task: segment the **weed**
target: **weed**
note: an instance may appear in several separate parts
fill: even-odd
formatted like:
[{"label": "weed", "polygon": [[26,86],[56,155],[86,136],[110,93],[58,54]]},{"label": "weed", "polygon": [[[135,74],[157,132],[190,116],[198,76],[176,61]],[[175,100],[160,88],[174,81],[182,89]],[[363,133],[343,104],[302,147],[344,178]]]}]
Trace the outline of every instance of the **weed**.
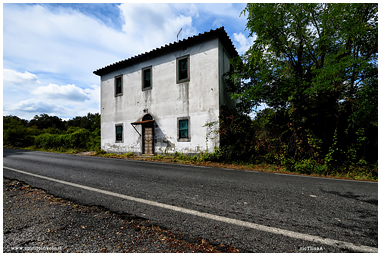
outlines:
[{"label": "weed", "polygon": [[131,152],[128,152],[122,155],[124,156],[122,157],[131,158],[135,156],[135,154]]},{"label": "weed", "polygon": [[163,155],[159,155],[161,154],[157,155],[151,158],[154,160],[161,160],[165,158],[165,156]]},{"label": "weed", "polygon": [[103,155],[107,153],[105,150],[100,150],[102,149],[99,148],[95,149],[95,155]]}]

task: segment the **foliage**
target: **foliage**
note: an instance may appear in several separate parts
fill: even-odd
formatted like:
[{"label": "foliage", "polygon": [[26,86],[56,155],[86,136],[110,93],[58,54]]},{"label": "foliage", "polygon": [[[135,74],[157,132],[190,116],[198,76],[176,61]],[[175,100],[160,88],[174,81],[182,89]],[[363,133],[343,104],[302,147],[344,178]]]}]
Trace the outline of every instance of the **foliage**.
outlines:
[{"label": "foliage", "polygon": [[[243,12],[248,16],[247,29],[255,39],[253,44],[245,54],[233,60],[234,70],[227,74],[229,90],[235,98],[240,100],[237,105],[238,114],[223,121],[230,124],[220,132],[229,131],[224,150],[225,159],[233,159],[241,155],[243,159],[257,159],[284,164],[288,169],[299,172],[324,172],[328,169],[355,166],[362,160],[371,165],[377,161],[377,134],[378,53],[377,45],[378,31],[378,4],[325,4],[248,4]],[[242,116],[264,103],[269,108],[259,113],[251,123]]]},{"label": "foliage", "polygon": [[135,156],[135,154],[131,152],[128,152],[122,155],[125,157],[130,158]]},{"label": "foliage", "polygon": [[107,153],[106,151],[99,148],[96,148],[95,151],[95,155],[103,155]]},{"label": "foliage", "polygon": [[65,128],[65,122],[60,118],[56,116],[50,116],[46,114],[41,114],[38,116],[39,115],[35,115],[33,119],[29,121],[28,126],[37,126],[37,128],[41,130],[50,128],[54,128],[62,130],[66,129]]},{"label": "foliage", "polygon": [[[83,128],[79,126],[78,127],[68,126],[66,122],[55,116],[50,116],[46,114],[36,115],[33,119],[29,121],[13,116],[7,116],[3,117],[3,121],[4,127],[3,131],[4,145],[16,147],[32,147],[36,149],[53,149],[62,152],[67,152],[71,150],[85,150],[96,151],[100,150],[100,114],[89,114],[82,118],[76,116],[76,120],[78,119],[82,120]],[[68,124],[77,124],[69,119]],[[84,128],[85,127],[89,127],[89,129]]]},{"label": "foliage", "polygon": [[86,145],[86,150],[93,151],[100,149],[101,142],[100,129],[96,129],[95,131],[91,132],[89,132],[88,141]]},{"label": "foliage", "polygon": [[28,124],[28,120],[22,119],[16,116],[8,115],[9,116],[4,116],[3,118],[3,122],[4,126],[6,124],[8,124],[12,122],[13,119],[13,121],[17,121],[20,125],[25,126]]},{"label": "foliage", "polygon": [[157,155],[151,158],[154,160],[161,160],[165,158],[165,156],[163,155],[159,155],[161,154]]},{"label": "foliage", "polygon": [[174,158],[178,160],[185,161],[191,161],[192,159],[192,157],[190,156],[185,155],[180,153],[176,151],[174,154]]},{"label": "foliage", "polygon": [[21,119],[15,116],[6,116],[4,117],[3,118],[3,143],[6,145],[11,145],[17,147],[21,147],[30,145],[32,139],[30,135],[26,132],[28,131],[24,124],[26,123]]},{"label": "foliage", "polygon": [[292,172],[294,172],[304,174],[327,174],[328,170],[327,166],[323,164],[319,164],[316,160],[310,159],[303,159],[290,165],[285,169]]},{"label": "foliage", "polygon": [[67,127],[78,127],[86,129],[90,131],[96,131],[96,130],[100,131],[100,114],[98,113],[94,114],[88,113],[87,116],[83,116],[83,117],[78,116],[72,119],[67,121]]},{"label": "foliage", "polygon": [[254,125],[249,117],[245,115],[243,115],[236,111],[232,111],[222,106],[221,112],[219,132],[221,141],[218,151],[220,155],[220,160],[225,162],[238,160],[239,159],[249,159],[255,146],[253,140],[255,137],[255,130]]},{"label": "foliage", "polygon": [[49,149],[49,148],[60,149],[88,149],[88,144],[90,132],[85,129],[79,129],[71,134],[54,134],[44,133],[35,137],[34,144],[35,147]]}]

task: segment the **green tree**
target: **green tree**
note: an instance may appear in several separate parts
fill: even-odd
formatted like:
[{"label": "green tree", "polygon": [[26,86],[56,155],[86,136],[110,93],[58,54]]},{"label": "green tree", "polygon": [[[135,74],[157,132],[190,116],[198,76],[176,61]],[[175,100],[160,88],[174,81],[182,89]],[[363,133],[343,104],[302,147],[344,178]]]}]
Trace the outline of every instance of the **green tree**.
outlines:
[{"label": "green tree", "polygon": [[92,132],[98,129],[99,131],[100,127],[100,115],[99,113],[91,114],[93,113],[88,113],[87,116],[78,116],[72,119],[67,121],[67,128],[72,127],[78,127],[86,129]]},{"label": "green tree", "polygon": [[64,121],[60,118],[56,116],[50,116],[47,114],[42,114],[38,115],[35,115],[33,119],[29,121],[29,126],[36,126],[41,130],[49,128],[56,128],[62,130],[66,129],[65,128],[65,121]]},{"label": "green tree", "polygon": [[28,125],[28,120],[20,118],[16,116],[10,115],[6,116],[3,116],[3,123],[4,125],[8,124],[12,122],[12,120],[14,120],[21,124],[21,125],[26,126]]},{"label": "green tree", "polygon": [[[355,153],[357,158],[364,157],[365,149],[358,147],[360,139],[363,146],[368,145],[368,151],[377,151],[377,145],[370,143],[378,138],[368,138],[363,140],[362,130],[370,136],[374,136],[374,132],[368,132],[377,126],[378,45],[378,4],[332,4],[248,4],[242,13],[248,15],[247,29],[255,39],[253,44],[246,53],[233,61],[235,68],[233,73],[229,74],[230,81],[241,81],[241,83],[229,83],[235,98],[241,99],[240,107],[247,113],[255,106],[265,103],[275,111],[287,114],[289,156],[298,159],[314,156],[313,149],[319,148],[322,156],[332,151],[332,144],[343,150],[335,150],[335,157],[344,163],[348,158],[348,150],[356,145]],[[318,148],[312,141],[322,142]]]},{"label": "green tree", "polygon": [[4,116],[3,119],[3,144],[7,145],[18,146],[27,146],[32,143],[32,139],[27,134],[27,130],[25,126],[27,124],[27,120],[19,118],[19,117],[9,115],[11,116]]}]

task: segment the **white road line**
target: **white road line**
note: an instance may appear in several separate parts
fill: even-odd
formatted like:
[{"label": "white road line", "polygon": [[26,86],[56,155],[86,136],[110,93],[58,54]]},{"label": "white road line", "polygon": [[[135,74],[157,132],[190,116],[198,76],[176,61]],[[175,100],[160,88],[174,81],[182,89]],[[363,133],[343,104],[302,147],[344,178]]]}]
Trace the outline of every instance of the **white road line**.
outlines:
[{"label": "white road line", "polygon": [[219,221],[244,227],[271,233],[287,236],[292,238],[304,240],[323,244],[336,247],[346,248],[354,251],[372,253],[378,253],[378,248],[360,245],[356,245],[352,243],[305,234],[282,229],[262,225],[229,218],[206,213],[180,207],[170,205],[148,200],[125,195],[112,192],[69,182],[35,174],[12,168],[3,166],[3,168],[16,172],[51,181],[75,187],[95,192],[120,198],[136,202],[158,207],[205,218],[217,221]]}]

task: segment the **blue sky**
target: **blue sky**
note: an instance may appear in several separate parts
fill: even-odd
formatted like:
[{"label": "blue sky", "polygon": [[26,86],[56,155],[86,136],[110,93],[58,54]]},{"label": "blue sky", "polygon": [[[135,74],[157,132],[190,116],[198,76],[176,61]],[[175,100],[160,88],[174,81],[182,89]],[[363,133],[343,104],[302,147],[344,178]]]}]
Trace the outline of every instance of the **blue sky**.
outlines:
[{"label": "blue sky", "polygon": [[241,55],[251,44],[252,40],[245,29],[247,19],[239,14],[245,8],[245,3],[201,4],[186,4],[180,3],[168,4],[18,4],[4,3],[3,8],[3,115],[15,115],[25,119],[30,119],[37,115],[44,113],[66,119],[93,113],[99,113],[100,105],[100,78],[91,72],[110,64],[136,55],[175,41],[178,31],[182,28],[179,40],[223,26]]}]

